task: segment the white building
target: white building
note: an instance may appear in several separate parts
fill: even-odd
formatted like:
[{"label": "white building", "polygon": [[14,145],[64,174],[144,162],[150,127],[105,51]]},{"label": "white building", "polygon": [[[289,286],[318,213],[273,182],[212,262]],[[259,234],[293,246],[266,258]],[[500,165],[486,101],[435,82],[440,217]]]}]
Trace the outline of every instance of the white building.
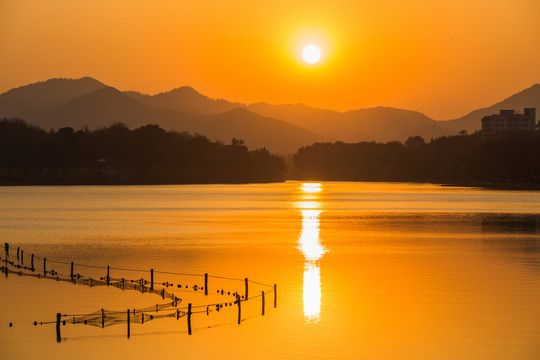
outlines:
[{"label": "white building", "polygon": [[482,131],[484,135],[493,134],[504,131],[522,131],[535,132],[536,120],[535,108],[525,108],[523,114],[518,113],[513,110],[500,110],[500,113],[482,117]]}]

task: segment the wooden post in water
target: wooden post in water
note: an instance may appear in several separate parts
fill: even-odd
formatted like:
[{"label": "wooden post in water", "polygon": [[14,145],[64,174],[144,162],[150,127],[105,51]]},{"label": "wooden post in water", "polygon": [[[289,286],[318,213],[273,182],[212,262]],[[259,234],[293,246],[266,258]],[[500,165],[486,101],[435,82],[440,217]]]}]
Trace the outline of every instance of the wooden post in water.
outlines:
[{"label": "wooden post in water", "polygon": [[151,284],[150,288],[153,292],[154,288],[154,270],[152,269],[150,270],[151,280]]},{"label": "wooden post in water", "polygon": [[110,284],[110,267],[108,264],[107,269],[107,276],[106,278],[107,286],[111,285]]},{"label": "wooden post in water", "polygon": [[192,304],[190,303],[189,302],[188,307],[187,321],[188,323],[188,334],[191,335],[192,333],[191,322],[192,308]]},{"label": "wooden post in water", "polygon": [[261,291],[262,301],[262,314],[264,317],[265,313],[265,292],[263,291]]},{"label": "wooden post in water", "polygon": [[20,251],[20,247],[18,247],[17,250],[17,258],[19,261],[20,257],[19,258]]},{"label": "wooden post in water", "polygon": [[129,340],[130,336],[130,311],[128,308],[127,313],[127,337]]},{"label": "wooden post in water", "polygon": [[43,261],[43,271],[45,277],[47,272],[46,269],[46,258],[44,258]]},{"label": "wooden post in water", "polygon": [[34,271],[34,254],[31,254],[31,271]]},{"label": "wooden post in water", "polygon": [[205,296],[209,295],[208,294],[208,275],[209,274],[205,273],[205,285],[204,283]]},{"label": "wooden post in water", "polygon": [[25,251],[21,250],[21,265],[24,265],[24,252]]},{"label": "wooden post in water", "polygon": [[104,328],[105,318],[104,310],[102,307],[101,311],[102,315],[102,328]]},{"label": "wooden post in water", "polygon": [[274,308],[278,307],[277,306],[277,284],[274,284]]},{"label": "wooden post in water", "polygon": [[75,263],[71,262],[71,273],[70,277],[71,275],[71,279],[73,282],[74,274],[74,264]]},{"label": "wooden post in water", "polygon": [[56,328],[57,342],[61,342],[60,324],[61,320],[61,313],[57,313],[56,324]]},{"label": "wooden post in water", "polygon": [[5,263],[6,264],[5,267],[6,267],[5,272],[7,276],[8,272],[8,261],[9,249],[9,245],[6,241],[5,246],[5,251],[6,255],[5,258],[6,256]]},{"label": "wooden post in water", "polygon": [[240,326],[241,322],[241,299],[239,295],[237,293],[236,300],[238,307],[238,323]]},{"label": "wooden post in water", "polygon": [[248,278],[245,278],[245,301],[249,300],[248,299]]}]

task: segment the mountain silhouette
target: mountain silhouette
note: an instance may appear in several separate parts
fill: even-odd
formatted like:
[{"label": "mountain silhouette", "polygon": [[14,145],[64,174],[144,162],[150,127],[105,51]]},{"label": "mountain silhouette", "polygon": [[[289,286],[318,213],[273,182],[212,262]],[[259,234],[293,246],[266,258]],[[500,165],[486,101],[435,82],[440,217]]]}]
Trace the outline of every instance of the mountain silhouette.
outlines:
[{"label": "mountain silhouette", "polygon": [[318,133],[324,134],[334,139],[348,142],[369,141],[376,141],[383,142],[397,140],[403,141],[413,134],[428,138],[449,134],[450,130],[440,123],[419,112],[386,107],[382,107],[354,110],[343,113],[335,111],[313,108],[302,104],[292,105],[271,105],[264,103],[258,103],[247,106],[251,111],[268,116],[276,117]]},{"label": "mountain silhouette", "polygon": [[0,117],[20,117],[45,129],[67,127],[78,129],[86,126],[91,129],[108,126],[121,121],[132,128],[150,124],[159,124],[162,128],[206,135],[209,139],[229,143],[233,137],[243,139],[250,149],[265,147],[274,152],[283,153],[294,153],[299,147],[322,141],[341,141],[348,142],[371,141],[384,142],[397,140],[403,141],[410,136],[420,135],[426,139],[455,134],[464,129],[471,132],[480,128],[482,117],[504,108],[521,110],[525,107],[540,107],[540,85],[536,84],[490,107],[476,110],[461,118],[448,121],[436,121],[419,112],[388,107],[379,107],[341,112],[311,107],[300,104],[271,105],[266,103],[244,104],[232,102],[222,99],[212,99],[187,86],[154,95],[147,95],[132,91],[122,92],[89,77],[78,79],[52,79],[12,89],[0,95]]},{"label": "mountain silhouette", "polygon": [[209,114],[214,114],[228,111],[239,107],[243,107],[243,104],[230,102],[222,99],[212,99],[201,94],[192,88],[187,86],[174,89],[168,92],[163,92],[152,96],[130,91],[125,93],[142,102],[154,106],[187,113],[204,115]]},{"label": "mountain silhouette", "polygon": [[0,95],[0,116],[5,117],[20,117],[30,120],[40,116],[44,112],[51,110],[74,99],[106,86],[106,85],[90,77],[85,77],[78,79],[74,79],[56,78],[12,89]]},{"label": "mountain silhouette", "polygon": [[211,139],[231,139],[234,137],[244,139],[247,146],[252,148],[251,144],[264,144],[269,150],[283,154],[292,153],[302,146],[318,142],[330,141],[332,139],[310,131],[298,126],[293,125],[283,120],[262,116],[243,108],[237,108],[230,111],[223,113],[201,116],[194,130],[200,134],[204,134]]},{"label": "mountain silhouette", "polygon": [[158,124],[165,128],[179,128],[188,127],[188,123],[193,120],[188,117],[170,110],[156,108],[142,103],[112,87],[104,87],[74,99],[69,102],[44,113],[37,121],[33,120],[36,124],[46,129],[52,128],[71,127],[75,129],[80,129],[86,126],[92,129],[108,126],[114,123],[122,122],[132,128],[143,126],[149,124]]},{"label": "mountain silhouette", "polygon": [[481,120],[483,116],[499,113],[499,110],[504,109],[514,109],[518,111],[523,111],[524,108],[537,108],[540,112],[540,84],[536,84],[499,102],[489,107],[479,109],[475,110],[460,118],[446,121],[448,127],[454,130],[459,130],[464,129],[470,132],[481,129]]},{"label": "mountain silhouette", "polygon": [[406,140],[411,134],[423,136],[427,138],[450,134],[452,130],[446,128],[438,122],[418,112],[385,107],[355,110],[344,113],[331,110],[314,108],[301,104],[272,105],[265,103],[257,103],[248,105],[226,101],[222,99],[214,100],[199,93],[190,87],[183,87],[152,96],[133,92],[125,92],[129,95],[140,101],[153,106],[195,114],[215,114],[238,108],[245,108],[254,113],[271,118],[280,119],[318,134],[322,134],[329,139],[345,141],[379,141]]},{"label": "mountain silhouette", "polygon": [[190,114],[156,107],[143,103],[128,95],[112,87],[103,87],[71,100],[52,109],[33,116],[27,120],[45,129],[68,127],[79,129],[86,127],[93,129],[108,126],[115,123],[122,122],[132,129],[149,124],[156,124],[165,129],[190,132],[207,136],[211,140],[217,140],[228,144],[233,137],[243,139],[248,147],[252,149],[265,147],[271,151],[284,154],[294,152],[300,147],[318,141],[328,141],[329,139],[281,120],[262,116],[243,109],[232,110],[224,113],[205,115]]},{"label": "mountain silhouette", "polygon": [[428,139],[432,137],[437,137],[449,134],[449,129],[446,129],[443,124],[428,117],[420,112],[388,107],[376,107],[374,108],[362,109],[346,112],[341,122],[344,132],[355,127],[359,127],[360,131],[350,133],[348,140],[354,142],[365,140],[379,141],[386,142],[396,140],[404,141],[409,137],[413,135],[418,135]]}]

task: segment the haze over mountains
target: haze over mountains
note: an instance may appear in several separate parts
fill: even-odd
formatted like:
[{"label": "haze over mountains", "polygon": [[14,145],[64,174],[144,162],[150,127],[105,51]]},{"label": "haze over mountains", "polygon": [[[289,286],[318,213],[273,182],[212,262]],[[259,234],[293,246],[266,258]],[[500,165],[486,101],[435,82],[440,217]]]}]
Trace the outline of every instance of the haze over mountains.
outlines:
[{"label": "haze over mountains", "polygon": [[202,134],[213,140],[229,143],[233,137],[245,140],[245,144],[251,149],[265,147],[271,151],[284,154],[295,152],[299,147],[322,141],[341,141],[348,142],[371,141],[384,142],[396,140],[403,141],[410,136],[419,135],[428,140],[433,137],[456,134],[463,129],[471,132],[479,129],[482,116],[495,113],[504,108],[521,110],[525,107],[540,107],[540,85],[537,84],[490,107],[476,110],[458,119],[447,121],[436,121],[419,112],[387,107],[380,107],[342,112],[315,108],[302,105],[272,105],[264,103],[244,104],[209,98],[188,87],[182,87],[151,96],[132,91],[122,92],[89,77],[78,79],[53,79],[12,89],[0,95],[0,117],[20,117],[45,129],[67,127],[80,129],[86,126],[91,129],[110,125],[116,122],[122,122],[132,128],[150,124],[157,124],[166,129]]}]

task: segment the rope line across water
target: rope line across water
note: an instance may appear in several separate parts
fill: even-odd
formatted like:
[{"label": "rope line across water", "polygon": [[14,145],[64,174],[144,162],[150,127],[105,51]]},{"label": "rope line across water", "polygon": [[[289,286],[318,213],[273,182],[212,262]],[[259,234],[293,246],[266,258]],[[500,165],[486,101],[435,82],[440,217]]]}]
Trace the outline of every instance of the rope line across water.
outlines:
[{"label": "rope line across water", "polygon": [[[166,303],[152,305],[144,308],[134,309],[127,309],[123,311],[112,311],[104,309],[88,314],[58,314],[57,322],[51,321],[39,322],[40,325],[49,324],[60,324],[58,319],[65,318],[61,323],[84,324],[99,327],[104,327],[128,322],[143,324],[148,321],[161,318],[172,317],[180,318],[192,314],[208,313],[215,311],[219,312],[224,307],[231,307],[235,304],[260,297],[264,294],[275,292],[275,286],[251,280],[213,275],[174,272],[104,266],[89,265],[43,258],[32,254],[32,259],[43,260],[43,273],[32,267],[27,266],[28,262],[23,263],[21,258],[12,256],[13,260],[9,260],[9,246],[6,242],[6,251],[5,266],[0,265],[0,270],[8,275],[9,273],[21,276],[28,276],[66,282],[93,287],[98,286],[109,286],[118,288],[122,290],[135,290],[145,293],[150,293],[172,300]],[[184,276],[206,277],[226,280],[246,282],[246,294],[248,283],[274,288],[250,297],[240,297],[238,290],[234,292],[221,290],[216,290],[219,295],[235,296],[234,300],[230,301],[199,305],[192,305],[180,307],[178,305],[182,300],[166,290],[169,286],[174,287],[174,283],[160,282],[149,281],[143,278],[135,280],[131,280],[123,278],[112,278],[108,271],[106,276],[96,279],[73,272],[75,266],[79,267],[148,273],[166,274]],[[45,260],[49,263],[68,265],[72,266],[70,275],[59,273],[53,269],[47,270]],[[178,284],[178,290],[192,289],[196,291],[205,289],[197,283],[193,286],[188,285],[182,286]],[[208,289],[205,290],[205,295],[208,295]],[[264,316],[264,301],[262,313]],[[240,305],[238,308],[240,320]],[[196,308],[201,311],[191,311]],[[10,265],[16,269],[9,269]],[[153,286],[163,287],[158,289]],[[18,256],[20,248],[17,248]],[[35,320],[34,325],[39,324]]]}]

